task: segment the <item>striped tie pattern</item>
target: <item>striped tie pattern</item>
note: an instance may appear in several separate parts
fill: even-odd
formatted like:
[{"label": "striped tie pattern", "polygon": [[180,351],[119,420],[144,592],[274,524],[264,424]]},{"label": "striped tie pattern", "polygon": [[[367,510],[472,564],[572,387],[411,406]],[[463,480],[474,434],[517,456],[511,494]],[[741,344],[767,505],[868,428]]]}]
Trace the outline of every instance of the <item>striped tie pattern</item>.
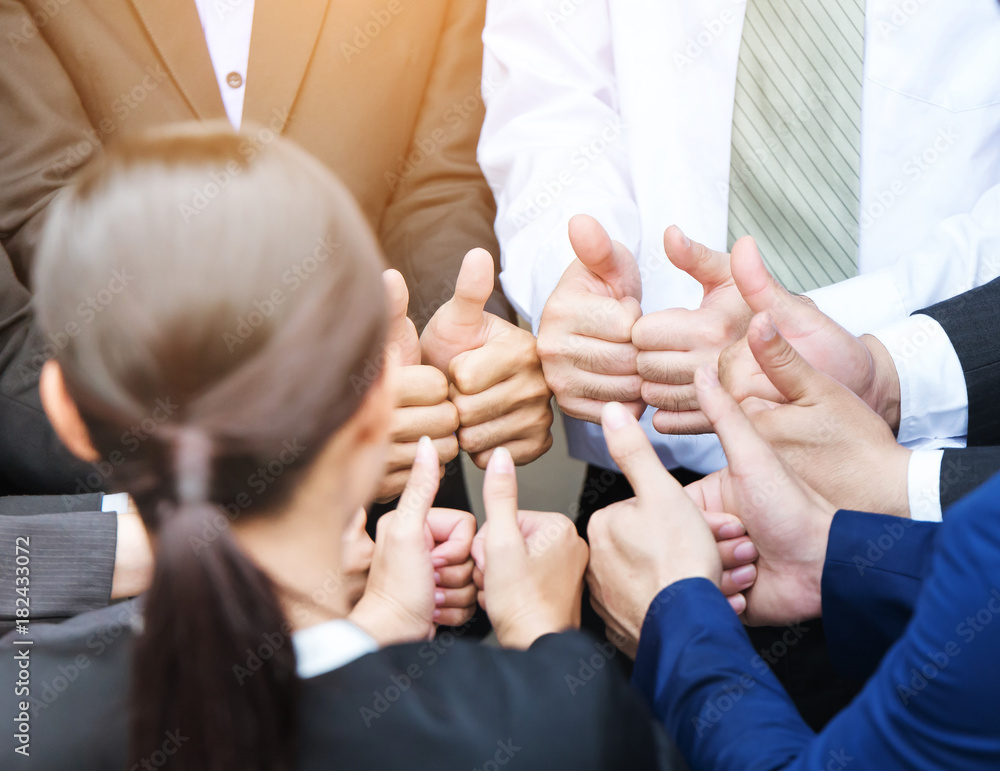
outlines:
[{"label": "striped tie pattern", "polygon": [[729,247],[742,235],[754,235],[769,268],[789,290],[799,292],[840,281],[857,274],[862,56],[864,40],[864,0],[748,0],[736,82],[729,195]]}]

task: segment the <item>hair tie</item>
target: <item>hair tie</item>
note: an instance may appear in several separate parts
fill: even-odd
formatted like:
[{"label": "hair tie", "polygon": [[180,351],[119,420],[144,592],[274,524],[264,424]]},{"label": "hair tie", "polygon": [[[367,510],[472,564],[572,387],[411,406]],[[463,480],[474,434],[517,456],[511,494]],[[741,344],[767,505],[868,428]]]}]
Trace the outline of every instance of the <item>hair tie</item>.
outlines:
[{"label": "hair tie", "polygon": [[177,431],[175,439],[175,470],[178,500],[181,505],[204,503],[209,496],[210,464],[212,453],[212,441],[202,429],[191,427],[180,427]]}]

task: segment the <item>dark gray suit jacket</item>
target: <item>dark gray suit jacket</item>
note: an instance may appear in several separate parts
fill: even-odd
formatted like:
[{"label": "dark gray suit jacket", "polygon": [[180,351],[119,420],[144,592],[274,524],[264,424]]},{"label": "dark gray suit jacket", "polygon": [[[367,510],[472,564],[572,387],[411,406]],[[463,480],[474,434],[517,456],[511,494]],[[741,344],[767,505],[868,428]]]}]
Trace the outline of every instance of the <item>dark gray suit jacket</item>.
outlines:
[{"label": "dark gray suit jacket", "polygon": [[1000,336],[1000,278],[989,283],[918,312],[935,319],[948,335],[962,365],[969,401],[968,430],[968,449],[945,449],[940,476],[940,496],[942,508],[947,507],[982,484],[1000,470],[1000,418]]}]

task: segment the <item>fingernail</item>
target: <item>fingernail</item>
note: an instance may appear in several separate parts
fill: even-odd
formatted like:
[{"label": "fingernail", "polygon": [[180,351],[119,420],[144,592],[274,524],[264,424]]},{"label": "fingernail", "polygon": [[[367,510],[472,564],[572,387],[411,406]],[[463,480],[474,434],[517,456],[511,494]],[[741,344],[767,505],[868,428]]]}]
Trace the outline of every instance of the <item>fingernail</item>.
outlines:
[{"label": "fingernail", "polygon": [[441,567],[447,564],[447,558],[442,557],[438,557],[433,559],[433,567],[437,568]]},{"label": "fingernail", "polygon": [[621,429],[627,425],[629,414],[624,406],[617,402],[610,402],[604,406],[602,414],[602,424],[607,428],[614,430]]},{"label": "fingernail", "polygon": [[440,605],[444,603],[446,598],[444,592],[436,591],[434,597],[435,595],[435,604]]},{"label": "fingernail", "polygon": [[678,230],[681,236],[682,242],[686,248],[690,248],[692,244],[691,240],[687,236],[678,226]]},{"label": "fingernail", "polygon": [[742,561],[750,561],[756,559],[758,556],[758,551],[755,545],[752,542],[748,541],[741,544],[735,548],[733,554],[736,559]]},{"label": "fingernail", "polygon": [[744,525],[740,522],[730,522],[720,527],[718,533],[724,539],[736,538],[742,535],[746,532]]},{"label": "fingernail", "polygon": [[760,334],[762,341],[769,341],[773,339],[777,333],[777,330],[770,316],[767,315],[761,325]]},{"label": "fingernail", "polygon": [[440,584],[441,578],[440,573],[435,571],[434,576],[435,584]]},{"label": "fingernail", "polygon": [[442,615],[442,611],[439,609],[435,609],[433,612],[433,618],[436,622]]},{"label": "fingernail", "polygon": [[436,452],[432,440],[427,435],[420,437],[415,457],[416,460],[425,463],[438,465],[438,460],[436,456]]},{"label": "fingernail", "polygon": [[731,577],[736,585],[744,585],[754,581],[756,574],[756,568],[751,564],[732,570]]},{"label": "fingernail", "polygon": [[494,449],[489,464],[492,468],[494,472],[504,474],[514,474],[515,472],[513,459],[508,449],[502,446]]}]

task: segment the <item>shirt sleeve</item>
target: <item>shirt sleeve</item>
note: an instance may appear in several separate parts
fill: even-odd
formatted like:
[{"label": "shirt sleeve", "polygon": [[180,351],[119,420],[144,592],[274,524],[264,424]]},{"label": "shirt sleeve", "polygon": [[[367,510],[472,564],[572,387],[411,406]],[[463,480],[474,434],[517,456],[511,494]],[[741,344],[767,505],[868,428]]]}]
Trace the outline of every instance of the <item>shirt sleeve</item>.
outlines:
[{"label": "shirt sleeve", "polygon": [[913,521],[938,522],[942,521],[942,504],[940,486],[942,463],[944,450],[918,450],[911,453],[908,468],[907,482],[910,516]]},{"label": "shirt sleeve", "polygon": [[897,371],[900,385],[900,423],[898,437],[901,444],[924,438],[945,438],[966,436],[968,429],[968,397],[962,363],[945,330],[934,318],[921,314],[916,314],[881,329],[874,334],[891,355]]},{"label": "shirt sleeve", "polygon": [[606,1],[578,4],[569,18],[553,20],[550,5],[532,0],[510,0],[488,5],[484,39],[483,94],[488,108],[478,148],[479,161],[497,200],[496,229],[501,248],[503,288],[514,306],[537,330],[542,308],[575,256],[568,239],[568,220],[577,213],[598,213],[610,235],[636,253],[640,238],[640,223],[629,172],[625,133],[620,113],[611,46],[610,23]]},{"label": "shirt sleeve", "polygon": [[901,255],[889,266],[808,293],[820,309],[856,335],[872,331],[904,319],[907,315],[986,283],[1000,273],[1000,184],[987,190],[980,198],[971,212],[952,216],[940,222],[924,250]]}]

